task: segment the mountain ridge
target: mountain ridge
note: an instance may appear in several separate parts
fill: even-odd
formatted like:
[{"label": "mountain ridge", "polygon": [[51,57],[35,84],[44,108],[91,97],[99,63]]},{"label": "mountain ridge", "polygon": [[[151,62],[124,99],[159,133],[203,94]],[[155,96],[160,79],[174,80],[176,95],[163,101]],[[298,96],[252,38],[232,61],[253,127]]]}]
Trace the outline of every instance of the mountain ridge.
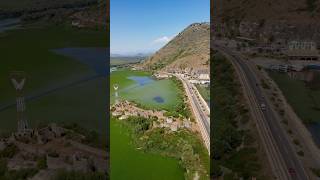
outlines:
[{"label": "mountain ridge", "polygon": [[210,26],[208,22],[203,22],[201,23],[194,23],[188,26],[158,51],[144,61],[142,65],[145,69],[158,70],[181,69],[179,70],[188,69],[209,69],[209,61],[210,53],[209,55],[210,33]]}]

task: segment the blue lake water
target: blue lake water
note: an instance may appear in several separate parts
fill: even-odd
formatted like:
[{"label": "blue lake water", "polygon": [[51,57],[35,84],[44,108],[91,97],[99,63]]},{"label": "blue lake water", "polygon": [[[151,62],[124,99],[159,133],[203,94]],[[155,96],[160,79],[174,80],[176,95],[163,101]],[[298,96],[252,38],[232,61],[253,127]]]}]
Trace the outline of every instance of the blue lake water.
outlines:
[{"label": "blue lake water", "polygon": [[158,103],[164,103],[164,99],[162,97],[158,96],[157,96],[152,99]]},{"label": "blue lake water", "polygon": [[52,51],[58,54],[66,56],[74,59],[80,61],[80,62],[89,66],[94,69],[97,74],[105,76],[110,73],[110,69],[108,69],[108,67],[109,61],[108,63],[109,55],[109,50],[106,48],[89,47],[87,48],[67,48],[53,49]]},{"label": "blue lake water", "polygon": [[315,123],[317,124],[308,125],[308,129],[312,135],[314,141],[319,147],[320,145],[320,123]]},{"label": "blue lake water", "polygon": [[18,18],[9,18],[11,19],[6,19],[0,20],[0,32],[4,32],[8,30],[14,29],[20,27],[20,19]]},{"label": "blue lake water", "polygon": [[131,76],[127,78],[133,80],[138,84],[138,85],[143,86],[151,83],[154,82],[154,79],[150,78],[152,77],[144,76]]}]

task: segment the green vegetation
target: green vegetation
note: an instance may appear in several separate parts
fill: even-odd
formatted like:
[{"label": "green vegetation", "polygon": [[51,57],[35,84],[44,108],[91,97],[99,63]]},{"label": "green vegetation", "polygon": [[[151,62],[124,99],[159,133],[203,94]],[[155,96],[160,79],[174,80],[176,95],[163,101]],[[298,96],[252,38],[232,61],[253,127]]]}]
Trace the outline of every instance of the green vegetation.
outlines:
[{"label": "green vegetation", "polygon": [[300,150],[300,151],[297,152],[298,155],[303,157],[304,156],[304,152]]},{"label": "green vegetation", "polygon": [[[95,73],[91,68],[73,59],[53,53],[52,49],[68,47],[104,47],[106,32],[98,31],[73,29],[65,26],[44,26],[35,28],[28,28],[21,30],[15,30],[7,32],[1,39],[0,49],[2,64],[0,67],[0,81],[1,87],[0,104],[4,104],[15,101],[15,92],[9,79],[9,73],[13,70],[22,70],[26,72],[28,77],[25,88],[25,95],[37,94],[49,89],[80,80],[80,79],[94,75]],[[46,95],[35,100],[27,102],[27,116],[30,126],[33,127],[50,122],[54,122],[58,123],[67,122],[77,123],[82,126],[90,129],[94,129],[105,134],[106,122],[102,119],[105,119],[105,111],[107,95],[105,92],[106,89],[105,78],[101,77],[88,81],[81,82],[77,84]],[[15,105],[13,107],[0,112],[0,118],[5,120],[1,122],[0,132],[10,132],[16,129],[16,114]]]},{"label": "green vegetation", "polygon": [[317,169],[313,168],[311,169],[314,174],[318,177],[320,177],[320,169]]},{"label": "green vegetation", "polygon": [[60,171],[55,175],[56,176],[51,179],[54,180],[106,180],[108,176],[106,174],[98,172],[88,172],[70,171],[62,170]]},{"label": "green vegetation", "polygon": [[[111,74],[110,83],[111,102],[115,101],[114,100],[114,90],[113,85],[118,83],[119,87],[119,97],[129,100],[134,102],[140,106],[147,109],[151,109],[151,108],[171,111],[175,111],[179,110],[180,113],[185,113],[183,109],[185,108],[184,106],[182,93],[180,89],[180,84],[173,80],[175,79],[156,80],[148,84],[141,86],[134,81],[128,78],[133,76],[150,77],[151,79],[151,75],[149,72],[135,71],[131,71],[126,69],[124,70],[120,70],[116,71]],[[153,98],[158,96],[164,99],[164,103],[157,103]]]},{"label": "green vegetation", "polygon": [[[81,143],[86,144],[93,147],[102,148],[106,148],[107,146],[105,137],[104,137],[99,133],[93,130],[87,129],[82,127],[75,123],[71,123],[73,124],[68,124],[64,125],[64,128],[74,131],[74,132],[84,136],[86,138],[82,139],[81,138]],[[71,137],[73,135],[69,133],[71,132],[68,132]]]},{"label": "green vegetation", "polygon": [[30,177],[33,177],[38,171],[37,169],[33,169],[31,168],[27,169],[15,170],[8,170],[7,163],[8,162],[4,159],[1,159],[0,157],[0,179],[3,180],[26,180]]},{"label": "green vegetation", "polygon": [[17,153],[18,153],[19,150],[17,146],[13,144],[9,144],[1,151],[0,152],[0,158],[11,158]]},{"label": "green vegetation", "polygon": [[136,63],[140,62],[143,58],[141,57],[111,57],[110,60],[110,65],[113,66],[128,64],[132,63]]},{"label": "green vegetation", "polygon": [[[184,89],[183,84],[180,80],[175,77],[173,77],[169,79],[172,80],[175,84],[177,87],[176,92],[177,90],[178,95],[179,96],[177,96],[179,100],[175,107],[174,108],[171,112],[175,112],[185,117],[191,117],[192,115],[190,110],[185,102],[186,102],[185,90]],[[169,109],[168,111],[170,111]]]},{"label": "green vegetation", "polygon": [[273,72],[269,72],[269,74],[272,78],[277,84],[285,96],[288,102],[293,108],[297,114],[302,120],[305,124],[310,124],[320,122],[319,120],[320,114],[320,89],[314,89],[310,88],[302,81],[293,79],[284,74]]},{"label": "green vegetation", "polygon": [[317,7],[317,0],[306,0],[307,10],[310,12],[314,12],[314,11]]},{"label": "green vegetation", "polygon": [[40,169],[46,169],[47,167],[47,160],[46,156],[41,156],[43,157],[39,157],[37,161],[37,168]]},{"label": "green vegetation", "polygon": [[[179,164],[178,160],[172,158],[164,157],[160,155],[156,154],[146,153],[140,150],[139,146],[136,146],[132,141],[134,133],[134,128],[132,128],[124,122],[111,118],[110,125],[110,139],[111,137],[110,146],[110,160],[112,168],[111,167],[110,179],[119,180],[124,180],[128,179],[137,180],[160,180],[164,179],[171,180],[176,180],[183,179],[183,170]],[[150,123],[143,121],[136,126],[144,126]]]},{"label": "green vegetation", "polygon": [[261,79],[261,84],[264,89],[270,89],[270,87],[267,82],[263,79]]},{"label": "green vegetation", "polygon": [[134,142],[134,146],[147,153],[155,154],[155,155],[159,154],[164,157],[168,157],[173,158],[179,160],[180,164],[185,170],[185,179],[193,179],[195,174],[197,172],[201,179],[208,179],[209,165],[209,157],[207,152],[199,137],[190,132],[186,130],[180,130],[177,132],[170,132],[165,129],[161,128],[150,129],[152,125],[152,120],[143,118],[135,117],[131,117],[127,120],[119,122],[123,126],[129,128],[131,133],[131,138]]},{"label": "green vegetation", "polygon": [[211,87],[207,86],[198,85],[196,86],[199,92],[204,99],[205,101],[209,102],[210,100],[210,88]]},{"label": "green vegetation", "polygon": [[105,47],[104,40],[99,40],[106,34],[102,32],[86,30],[76,30],[71,28],[60,26],[50,26],[43,28],[29,28],[21,30],[13,30],[9,32],[3,37],[1,39],[0,49],[2,61],[2,65],[0,68],[0,84],[2,84],[0,100],[2,102],[5,100],[10,100],[16,95],[9,78],[10,71],[17,70],[22,70],[26,72],[29,80],[27,81],[25,89],[27,94],[48,86],[48,85],[59,84],[82,77],[86,75],[92,75],[93,71],[85,65],[77,61],[51,52],[52,49],[68,47]]},{"label": "green vegetation", "polygon": [[7,163],[5,159],[1,158],[0,159],[0,177],[1,177],[6,173],[7,169]]},{"label": "green vegetation", "polygon": [[211,132],[213,132],[212,139],[212,145],[211,154],[212,162],[211,171],[214,178],[220,177],[225,174],[224,178],[232,179],[241,177],[248,179],[251,177],[256,177],[259,179],[264,178],[260,176],[261,170],[261,164],[259,160],[256,145],[256,140],[251,130],[239,130],[240,123],[249,123],[249,118],[248,109],[242,104],[243,100],[235,72],[231,64],[221,55],[217,53],[214,57],[214,61],[212,61],[211,66],[212,73],[214,74],[213,79],[214,85],[212,88],[213,102],[215,103],[215,107],[212,113],[213,114],[214,126],[211,126]]},{"label": "green vegetation", "polygon": [[[111,120],[111,161],[112,165],[111,172],[111,178],[122,179],[131,179],[136,177],[140,179],[150,179],[150,174],[141,174],[141,171],[131,166],[138,165],[150,169],[149,164],[156,165],[152,161],[157,161],[161,165],[161,170],[152,170],[159,174],[166,166],[166,172],[158,176],[152,175],[151,179],[183,179],[183,171],[181,167],[185,168],[185,178],[192,179],[196,171],[201,179],[208,179],[209,165],[209,157],[207,152],[199,137],[188,131],[179,131],[175,133],[169,133],[163,129],[150,129],[154,119],[134,118],[129,118],[128,120],[115,122],[117,120]],[[166,115],[176,117],[190,117],[191,114],[186,104],[184,103],[185,97],[183,85],[178,79],[173,78],[162,80],[155,80],[142,86],[127,77],[138,76],[150,77],[152,75],[148,72],[134,71],[123,69],[111,73],[111,85],[110,89],[112,100],[114,102],[113,96],[114,90],[112,84],[118,84],[119,88],[118,92],[120,97],[134,102],[140,107],[144,109],[150,109],[167,110]],[[119,145],[113,141],[119,141],[119,135],[114,135],[113,128],[118,129],[116,127],[128,130],[130,138],[126,141],[133,141],[132,147],[140,149],[134,151],[128,150],[130,154],[135,154],[130,156],[131,163],[126,168],[129,170],[128,175],[119,170],[124,166],[117,164],[115,159],[121,159],[126,158],[126,162],[129,162],[126,155],[115,151]],[[156,102],[153,98],[158,96],[164,99],[163,103]],[[121,149],[127,149],[128,143]],[[168,170],[168,165],[175,169]],[[150,157],[150,160],[146,161],[145,157]],[[113,140],[113,136],[115,136],[116,140]],[[131,171],[132,167],[135,171]],[[122,156],[117,155],[122,154]]]}]

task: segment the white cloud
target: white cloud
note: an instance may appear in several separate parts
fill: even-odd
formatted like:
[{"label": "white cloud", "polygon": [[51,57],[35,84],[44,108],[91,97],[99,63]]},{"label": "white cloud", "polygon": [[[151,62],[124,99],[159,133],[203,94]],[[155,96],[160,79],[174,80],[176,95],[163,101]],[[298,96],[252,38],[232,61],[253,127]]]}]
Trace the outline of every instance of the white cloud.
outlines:
[{"label": "white cloud", "polygon": [[168,43],[173,37],[164,36],[159,38],[158,38],[154,40],[152,44],[154,45],[161,44],[163,45],[164,44]]}]

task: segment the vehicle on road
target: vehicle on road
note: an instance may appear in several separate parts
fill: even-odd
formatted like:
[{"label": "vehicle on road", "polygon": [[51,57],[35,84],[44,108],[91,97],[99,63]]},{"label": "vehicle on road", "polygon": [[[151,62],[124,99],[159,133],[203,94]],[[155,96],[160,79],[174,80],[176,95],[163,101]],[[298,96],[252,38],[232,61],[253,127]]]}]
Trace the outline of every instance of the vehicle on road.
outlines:
[{"label": "vehicle on road", "polygon": [[289,168],[288,171],[291,176],[295,176],[296,174],[295,170],[293,168]]},{"label": "vehicle on road", "polygon": [[266,105],[263,103],[261,103],[260,108],[261,106],[261,110],[264,110],[262,111],[266,110]]}]

